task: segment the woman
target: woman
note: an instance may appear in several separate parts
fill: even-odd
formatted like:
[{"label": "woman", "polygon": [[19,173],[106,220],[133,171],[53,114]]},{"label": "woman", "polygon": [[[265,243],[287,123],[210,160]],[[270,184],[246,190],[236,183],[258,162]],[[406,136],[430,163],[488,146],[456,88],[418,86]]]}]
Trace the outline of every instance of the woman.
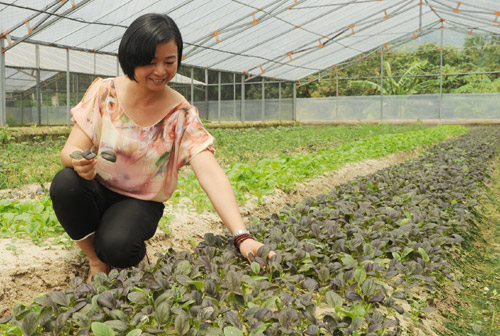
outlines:
[{"label": "woman", "polygon": [[[159,221],[163,214],[164,203],[171,196],[177,185],[178,170],[183,165],[190,164],[200,184],[208,196],[228,230],[235,235],[235,242],[244,257],[255,254],[263,244],[253,239],[245,228],[229,180],[214,158],[213,137],[203,128],[196,109],[188,103],[184,97],[167,85],[175,75],[181,64],[183,43],[178,27],[168,15],[146,14],[136,19],[125,32],[119,47],[119,60],[125,76],[108,79],[97,79],[88,89],[82,100],[72,111],[74,126],[62,151],[61,158],[64,169],[57,173],[51,185],[50,193],[57,218],[70,236],[89,258],[89,282],[95,273],[110,271],[110,267],[124,268],[136,265],[145,257],[146,251],[145,241],[154,235]],[[70,157],[74,151],[83,151],[92,147],[98,148],[98,156],[90,159]],[[100,155],[103,151],[114,152],[115,162],[105,160],[106,155]]]}]

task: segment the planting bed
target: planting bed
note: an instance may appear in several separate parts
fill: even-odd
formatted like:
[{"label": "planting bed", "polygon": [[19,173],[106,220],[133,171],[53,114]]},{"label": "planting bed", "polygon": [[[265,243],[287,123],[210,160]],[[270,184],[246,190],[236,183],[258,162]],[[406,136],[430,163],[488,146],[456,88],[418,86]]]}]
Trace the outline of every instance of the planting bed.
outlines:
[{"label": "planting bed", "polygon": [[444,277],[453,278],[446,257],[453,246],[461,243],[470,223],[478,192],[488,175],[488,166],[499,146],[500,131],[495,129],[480,129],[436,146],[421,157],[338,186],[329,193],[307,198],[292,206],[286,206],[271,216],[254,220],[249,230],[278,254],[270,260],[261,257],[268,253],[264,247],[251,265],[238,256],[228,235],[208,235],[192,252],[171,250],[158,257],[156,264],[130,270],[112,270],[109,276],[100,275],[88,286],[79,278],[72,279],[70,288],[39,296],[31,306],[18,305],[4,321],[4,330],[11,324],[11,334],[36,335],[90,335],[244,335],[346,335],[350,334],[383,335],[398,335],[404,333],[403,314],[420,318],[433,312],[432,302],[426,302],[424,294],[433,292]]},{"label": "planting bed", "polygon": [[355,334],[378,335],[400,335],[404,329],[401,320],[404,312],[424,317],[434,311],[429,302],[416,302],[417,292],[431,293],[444,277],[452,277],[445,257],[452,246],[461,243],[470,223],[478,192],[487,176],[489,162],[497,154],[500,132],[495,129],[481,129],[438,145],[419,158],[340,185],[329,193],[307,198],[268,217],[254,220],[249,230],[278,254],[269,261],[262,258],[268,252],[264,248],[250,265],[239,257],[228,235],[208,235],[192,252],[170,250],[153,265],[131,270],[112,270],[108,277],[100,275],[88,286],[79,278],[72,279],[70,288],[41,296],[30,306],[18,305],[2,323],[12,325],[13,336],[18,325],[24,334],[77,335],[163,335],[168,334],[185,335],[260,335],[342,335]]},{"label": "planting bed", "polygon": [[[346,127],[336,126],[276,128],[266,129],[214,130],[217,139],[218,159],[223,165],[234,186],[246,223],[249,216],[266,217],[286,204],[294,204],[305,196],[316,195],[356,176],[367,174],[417,155],[419,148],[468,131],[464,127],[454,126],[427,127],[423,125],[393,126],[384,124],[371,126],[363,125]],[[1,179],[0,188],[8,184],[16,187],[0,190],[0,286],[0,319],[9,313],[16,302],[31,302],[37,294],[66,288],[70,279],[75,276],[85,277],[88,267],[85,259],[78,252],[78,248],[71,243],[56,219],[46,194],[50,184],[45,181],[59,169],[57,157],[64,139],[51,140],[36,138],[36,144],[8,142],[0,145],[2,156],[0,160]],[[166,204],[165,215],[160,224],[161,229],[148,243],[149,258],[157,251],[164,251],[171,247],[178,250],[191,250],[195,244],[202,240],[204,232],[222,233],[223,227],[219,219],[210,209],[208,200],[187,168],[181,175],[180,187],[175,196]],[[43,151],[33,151],[33,147],[44,147]],[[38,181],[37,184],[25,185],[30,181]],[[42,166],[45,174],[38,174]],[[193,205],[201,212],[193,211]]]},{"label": "planting bed", "polygon": [[[87,260],[80,254],[77,246],[49,245],[34,245],[32,241],[20,238],[0,239],[0,250],[2,254],[0,261],[0,319],[8,315],[16,304],[20,302],[30,303],[40,293],[45,293],[66,288],[71,278],[77,276],[85,277],[88,270]],[[367,175],[383,168],[403,162],[408,159],[417,156],[418,152],[396,153],[377,160],[367,160],[353,164],[349,164],[326,175],[319,176],[298,184],[296,189],[290,192],[284,192],[278,189],[272,194],[264,196],[259,202],[255,199],[247,203],[241,210],[246,223],[250,222],[250,214],[256,217],[266,217],[279,210],[287,204],[293,204],[308,196],[315,195],[329,190],[340,184],[345,183],[358,176]],[[167,203],[166,213],[171,217],[168,223],[169,234],[159,231],[148,243],[148,254],[153,263],[158,258],[155,253],[172,248],[179,250],[192,250],[192,243],[201,241],[205,232],[212,232],[216,234],[223,234],[223,226],[216,214],[212,213],[193,213],[189,207],[177,207]],[[6,196],[15,193],[15,197],[23,199],[32,199],[38,195],[36,191],[39,186],[33,185],[19,188],[14,191],[6,191]]]}]

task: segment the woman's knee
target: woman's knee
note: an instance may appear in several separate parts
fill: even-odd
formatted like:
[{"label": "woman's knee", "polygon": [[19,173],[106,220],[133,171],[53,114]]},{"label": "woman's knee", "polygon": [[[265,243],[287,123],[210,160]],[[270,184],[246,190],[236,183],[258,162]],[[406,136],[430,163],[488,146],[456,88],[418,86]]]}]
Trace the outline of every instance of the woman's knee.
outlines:
[{"label": "woman's knee", "polygon": [[61,194],[65,194],[69,190],[73,190],[81,188],[82,181],[80,181],[81,177],[71,168],[64,168],[58,172],[54,177],[51,183],[50,189],[50,193],[51,199]]},{"label": "woman's knee", "polygon": [[123,268],[127,268],[139,264],[143,259],[146,253],[146,247],[144,241],[139,240],[135,237],[126,237],[119,234],[110,237],[102,238],[97,231],[94,243],[94,247],[98,257],[112,267]]},{"label": "woman's knee", "polygon": [[51,184],[50,191],[50,195],[54,211],[60,223],[72,239],[78,240],[95,231],[100,219],[103,206],[103,200],[96,191],[94,184],[98,182],[85,180],[76,174],[72,168],[64,168],[56,174]]},{"label": "woman's knee", "polygon": [[[64,168],[56,174],[51,183],[49,193],[52,200],[57,199],[71,199],[75,195],[75,191],[83,192],[84,194],[88,194],[92,190],[92,186],[95,181],[86,180],[81,177],[71,168]],[[78,197],[80,197],[81,193],[78,193]]]}]

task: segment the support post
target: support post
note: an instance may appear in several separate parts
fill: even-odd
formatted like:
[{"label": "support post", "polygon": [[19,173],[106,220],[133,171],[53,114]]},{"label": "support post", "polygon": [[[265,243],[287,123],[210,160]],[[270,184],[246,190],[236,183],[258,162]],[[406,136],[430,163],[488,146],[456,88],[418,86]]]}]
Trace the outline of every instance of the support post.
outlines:
[{"label": "support post", "polygon": [[281,106],[282,94],[282,90],[281,81],[279,81],[279,90],[278,95],[279,93],[278,102],[278,106],[279,118],[280,123],[282,119],[281,114]]},{"label": "support post", "polygon": [[245,80],[244,78],[245,74],[242,74],[241,77],[241,111],[240,118],[243,123],[245,120]]},{"label": "support post", "polygon": [[24,92],[22,92],[21,95],[21,126],[25,125],[24,124]]},{"label": "support post", "polygon": [[440,94],[439,103],[440,101],[439,110],[439,114],[438,119],[441,119],[442,116],[443,100],[443,60],[444,32],[444,28],[441,28],[440,43]]},{"label": "support post", "polygon": [[67,62],[66,77],[66,91],[67,97],[66,101],[67,105],[67,125],[69,126],[71,121],[71,117],[70,110],[71,106],[70,94],[71,90],[70,89],[70,61],[69,48],[67,48],[66,51]]},{"label": "support post", "polygon": [[297,118],[296,117],[297,97],[297,88],[296,81],[294,81],[293,84],[293,95],[292,112],[292,120],[295,121],[296,121]]},{"label": "support post", "polygon": [[5,60],[4,43],[5,39],[0,37],[0,125],[5,125],[7,121],[6,113],[7,115],[6,106],[6,73]]},{"label": "support post", "polygon": [[74,75],[74,91],[76,99],[77,102],[80,98],[81,99],[80,95],[79,86],[79,76],[76,72]]},{"label": "support post", "polygon": [[220,124],[221,120],[221,73],[219,70],[218,75],[218,121]]},{"label": "support post", "polygon": [[420,3],[419,6],[420,6],[419,11],[419,31],[421,34],[422,30],[422,23],[423,7],[423,3]]},{"label": "support post", "polygon": [[384,88],[384,81],[383,83],[384,75],[384,51],[382,46],[381,48],[381,59],[380,78],[380,93],[381,91],[380,100],[380,119],[382,122],[383,118],[383,108]]},{"label": "support post", "polygon": [[191,79],[190,88],[191,92],[190,95],[191,95],[190,99],[191,105],[193,105],[195,104],[194,99],[194,67],[191,67]]},{"label": "support post", "polygon": [[261,89],[262,98],[261,105],[261,121],[264,122],[265,120],[265,85],[264,78],[262,78]]},{"label": "support post", "polygon": [[336,120],[339,121],[339,84],[338,71],[336,71]]},{"label": "support post", "polygon": [[236,73],[233,73],[233,121],[236,121]]},{"label": "support post", "polygon": [[209,109],[208,92],[209,88],[208,83],[208,70],[209,69],[205,68],[205,96],[206,114],[207,112],[206,117],[208,121],[209,119]]},{"label": "support post", "polygon": [[41,120],[41,111],[42,103],[41,90],[40,83],[41,77],[40,62],[39,45],[35,45],[36,69],[37,67],[36,76],[36,86],[37,106],[37,116],[38,114],[37,123],[39,125],[41,125],[42,121]]}]

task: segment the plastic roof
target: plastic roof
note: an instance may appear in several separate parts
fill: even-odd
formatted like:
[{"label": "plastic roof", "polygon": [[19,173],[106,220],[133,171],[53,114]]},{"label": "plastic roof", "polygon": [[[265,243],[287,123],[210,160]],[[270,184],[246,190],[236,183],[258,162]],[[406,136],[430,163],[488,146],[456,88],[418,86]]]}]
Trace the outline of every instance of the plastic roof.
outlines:
[{"label": "plastic roof", "polygon": [[[6,78],[9,84],[9,91],[18,92],[23,92],[28,90],[36,85],[36,75],[33,70],[6,68]],[[40,79],[42,82],[47,80],[57,75],[57,72],[49,71],[41,71]]]},{"label": "plastic roof", "polygon": [[[94,52],[105,58],[96,62],[92,56],[87,61],[84,56],[70,55],[71,65],[77,71],[81,67],[87,70],[99,67],[99,71],[117,72],[116,58],[107,55],[116,54],[120,39],[128,25],[137,17],[145,13],[156,12],[167,13],[178,23],[184,40],[184,64],[199,67],[295,81],[364,53],[403,36],[415,37],[442,27],[466,32],[500,36],[500,0],[250,0],[108,0],[104,1],[90,0],[57,1],[49,0],[14,0],[0,2],[0,29],[7,41],[5,49],[7,64],[14,66],[28,58],[33,62],[33,52],[22,46],[26,42],[71,49],[72,54],[78,51]],[[59,51],[40,53],[40,63],[47,70],[66,66],[65,50],[57,57]]]},{"label": "plastic roof", "polygon": [[[60,72],[66,73],[67,69],[67,57],[69,57],[69,71],[75,73],[96,74],[110,77],[123,74],[115,56],[106,54],[91,53],[82,51],[61,49],[44,45],[39,45],[39,61],[40,69],[43,69],[40,80],[44,81],[56,75]],[[23,42],[15,46],[6,52],[6,66],[8,66],[6,73],[6,91],[11,92],[22,92],[36,86],[36,75],[30,69],[36,69],[36,45]],[[187,84],[191,84],[191,78],[176,74],[172,81],[173,83]],[[193,80],[193,84],[200,85],[204,85],[204,83],[199,81]]]}]

